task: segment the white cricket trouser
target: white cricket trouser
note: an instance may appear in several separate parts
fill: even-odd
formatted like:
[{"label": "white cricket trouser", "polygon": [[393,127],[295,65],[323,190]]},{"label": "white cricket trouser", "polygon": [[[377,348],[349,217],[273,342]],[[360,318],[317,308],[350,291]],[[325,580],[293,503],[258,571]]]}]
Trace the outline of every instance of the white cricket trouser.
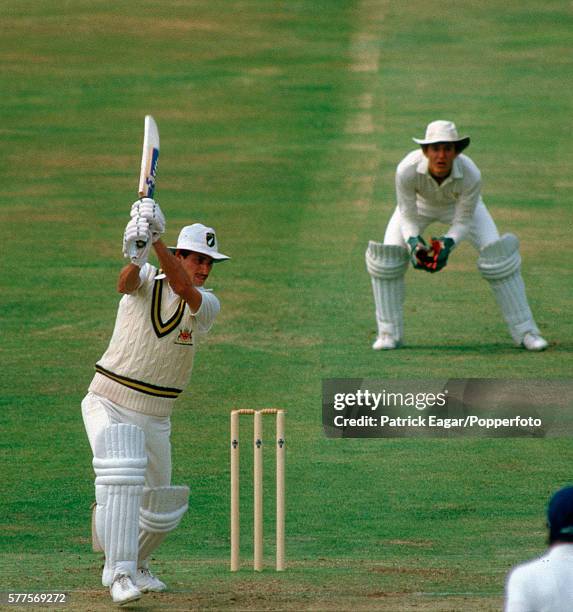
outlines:
[{"label": "white cricket trouser", "polygon": [[[470,230],[466,238],[478,251],[488,244],[494,242],[500,238],[500,236],[495,223],[484,203],[481,200],[476,207]],[[402,222],[402,216],[397,206],[387,226],[384,238],[384,244],[391,245],[406,246],[401,230]],[[419,231],[421,236],[425,230],[432,222],[439,222],[447,224],[452,222],[454,212],[453,207],[439,216],[429,216],[419,213],[420,224]]]},{"label": "white cricket trouser", "polygon": [[138,426],[145,434],[145,444],[148,462],[145,477],[145,486],[150,487],[170,486],[171,482],[171,447],[170,438],[171,428],[170,417],[159,417],[147,415],[122,407],[107,399],[89,392],[82,401],[82,415],[87,435],[93,452],[96,438],[106,427],[112,424],[124,423]]}]

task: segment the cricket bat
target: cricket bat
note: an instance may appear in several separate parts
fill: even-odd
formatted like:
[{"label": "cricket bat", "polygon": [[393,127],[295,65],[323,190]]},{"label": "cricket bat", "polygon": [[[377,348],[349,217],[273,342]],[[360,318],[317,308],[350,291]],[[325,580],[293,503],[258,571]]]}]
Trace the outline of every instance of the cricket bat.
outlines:
[{"label": "cricket bat", "polygon": [[[156,185],[156,178],[160,146],[159,133],[157,125],[154,119],[151,115],[146,115],[144,126],[144,138],[139,181],[138,194],[140,198],[153,198]],[[145,246],[147,242],[139,241],[134,245],[132,256],[136,255],[136,248],[141,248]]]}]

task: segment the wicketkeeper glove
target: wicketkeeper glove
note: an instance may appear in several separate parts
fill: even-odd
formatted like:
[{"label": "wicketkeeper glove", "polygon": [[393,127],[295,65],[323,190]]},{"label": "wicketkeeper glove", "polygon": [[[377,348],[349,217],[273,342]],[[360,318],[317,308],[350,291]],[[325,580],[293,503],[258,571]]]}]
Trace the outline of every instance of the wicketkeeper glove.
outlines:
[{"label": "wicketkeeper glove", "polygon": [[439,271],[447,265],[448,257],[455,246],[455,242],[452,238],[443,236],[438,238],[432,236],[431,243],[431,249],[430,253],[434,262],[434,267],[433,272]]},{"label": "wicketkeeper glove", "polygon": [[411,237],[407,240],[408,248],[410,252],[410,259],[412,264],[415,269],[422,269],[430,272],[429,266],[431,262],[431,258],[429,256],[429,247],[421,236],[417,236],[415,237]]},{"label": "wicketkeeper glove", "polygon": [[165,218],[160,208],[159,204],[150,198],[143,198],[133,203],[130,214],[132,218],[138,217],[142,217],[148,221],[152,237],[152,242],[156,242],[165,231]]},{"label": "wicketkeeper glove", "polygon": [[125,257],[130,259],[132,263],[141,268],[147,262],[148,257],[151,247],[151,235],[149,223],[144,217],[133,217],[127,224],[124,232],[123,243],[123,253]]}]

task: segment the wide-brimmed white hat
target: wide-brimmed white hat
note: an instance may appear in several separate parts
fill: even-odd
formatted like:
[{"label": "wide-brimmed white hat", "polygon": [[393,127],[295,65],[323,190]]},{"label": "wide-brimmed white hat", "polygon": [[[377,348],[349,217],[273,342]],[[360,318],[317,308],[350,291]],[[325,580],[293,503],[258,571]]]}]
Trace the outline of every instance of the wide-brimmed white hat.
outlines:
[{"label": "wide-brimmed white hat", "polygon": [[200,223],[196,223],[191,225],[183,227],[179,235],[176,247],[169,247],[171,251],[182,250],[198,252],[209,256],[215,261],[221,261],[230,259],[231,258],[219,252],[215,230]]},{"label": "wide-brimmed white hat", "polygon": [[413,138],[413,141],[421,145],[426,145],[444,142],[451,142],[456,144],[456,149],[459,152],[466,148],[470,143],[470,138],[467,136],[460,137],[454,123],[449,121],[437,120],[428,124],[424,139]]}]

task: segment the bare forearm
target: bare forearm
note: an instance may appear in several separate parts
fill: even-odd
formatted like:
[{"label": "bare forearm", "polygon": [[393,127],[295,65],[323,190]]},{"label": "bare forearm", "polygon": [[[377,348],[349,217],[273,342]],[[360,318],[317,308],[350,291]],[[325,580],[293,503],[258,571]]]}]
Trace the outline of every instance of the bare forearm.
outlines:
[{"label": "bare forearm", "polygon": [[160,267],[167,277],[171,286],[175,291],[179,288],[184,288],[186,285],[191,284],[191,280],[183,268],[178,260],[173,254],[165,245],[161,239],[155,242],[153,246],[159,261]]},{"label": "bare forearm", "polygon": [[119,275],[117,286],[118,292],[126,294],[130,294],[138,289],[140,282],[140,276],[139,278],[140,268],[131,262],[122,269]]},{"label": "bare forearm", "polygon": [[172,289],[189,304],[193,312],[197,311],[201,305],[202,299],[201,293],[193,284],[192,280],[183,267],[178,259],[171,252],[159,238],[153,245],[161,267],[167,278]]}]

